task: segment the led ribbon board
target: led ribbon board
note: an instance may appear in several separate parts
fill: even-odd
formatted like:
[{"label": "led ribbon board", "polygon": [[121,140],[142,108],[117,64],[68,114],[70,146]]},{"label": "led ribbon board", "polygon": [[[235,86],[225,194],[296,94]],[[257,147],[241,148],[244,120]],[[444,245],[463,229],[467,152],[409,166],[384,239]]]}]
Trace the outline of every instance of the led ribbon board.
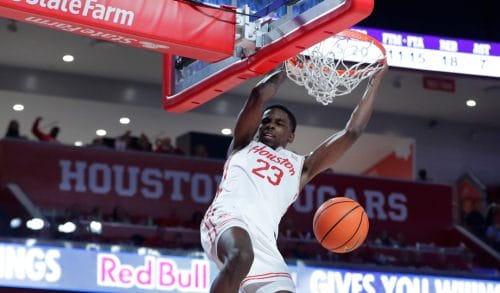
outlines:
[{"label": "led ribbon board", "polygon": [[[212,282],[218,270],[213,263],[202,257],[175,256],[163,254],[149,255],[141,254],[132,250],[119,252],[102,251],[91,249],[51,246],[39,244],[4,243],[0,241],[0,283],[1,287],[12,287],[85,292],[116,292],[131,293],[170,292],[174,293],[189,292],[208,293]],[[434,274],[415,274],[399,272],[394,268],[389,271],[379,271],[354,269],[324,268],[305,265],[289,265],[290,272],[297,288],[297,292],[323,293],[328,292],[378,292],[382,293],[403,292],[426,292],[430,293],[451,292],[500,292],[500,283],[497,277],[490,274],[481,279],[472,277],[456,277]]]}]

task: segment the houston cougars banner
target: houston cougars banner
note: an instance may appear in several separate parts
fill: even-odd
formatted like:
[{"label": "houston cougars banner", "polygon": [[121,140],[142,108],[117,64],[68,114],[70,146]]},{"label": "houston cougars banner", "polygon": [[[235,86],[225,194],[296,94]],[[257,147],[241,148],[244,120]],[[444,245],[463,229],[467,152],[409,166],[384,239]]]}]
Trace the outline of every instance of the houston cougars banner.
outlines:
[{"label": "houston cougars banner", "polygon": [[233,55],[235,36],[235,12],[228,10],[223,10],[194,4],[187,1],[163,0],[0,0],[0,16],[50,28],[126,45],[134,46],[179,55],[211,62],[220,60]]},{"label": "houston cougars banner", "polygon": [[[0,142],[0,180],[2,184],[15,183],[23,189],[35,204],[46,207],[64,208],[74,204],[88,210],[98,205],[106,213],[119,205],[133,214],[145,214],[157,217],[164,216],[174,209],[177,215],[189,218],[193,212],[199,210],[204,211],[210,203],[220,180],[223,167],[223,161],[197,159],[186,157],[129,151],[125,152],[103,149],[81,148],[44,143],[4,140]],[[452,217],[452,190],[450,186],[387,180],[376,178],[350,176],[335,174],[321,174],[305,187],[298,199],[289,210],[282,225],[290,225],[295,231],[311,231],[312,216],[319,205],[329,198],[337,196],[347,196],[355,199],[363,205],[370,219],[371,227],[374,232],[384,229],[395,232],[402,231],[410,239],[435,239],[445,229],[451,225]]]}]

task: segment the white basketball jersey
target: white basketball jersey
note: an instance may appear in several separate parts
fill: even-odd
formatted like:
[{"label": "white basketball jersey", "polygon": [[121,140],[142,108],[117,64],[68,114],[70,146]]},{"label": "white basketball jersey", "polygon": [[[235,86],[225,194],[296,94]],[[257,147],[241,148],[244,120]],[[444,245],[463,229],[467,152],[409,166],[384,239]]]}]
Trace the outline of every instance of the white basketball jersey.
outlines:
[{"label": "white basketball jersey", "polygon": [[298,197],[300,180],[304,157],[296,154],[283,148],[279,148],[275,150],[260,142],[252,141],[245,148],[232,154],[225,164],[224,173],[215,198],[210,209],[237,211],[247,223],[255,228],[259,234],[263,233],[266,237],[276,239],[280,220],[290,206]]}]

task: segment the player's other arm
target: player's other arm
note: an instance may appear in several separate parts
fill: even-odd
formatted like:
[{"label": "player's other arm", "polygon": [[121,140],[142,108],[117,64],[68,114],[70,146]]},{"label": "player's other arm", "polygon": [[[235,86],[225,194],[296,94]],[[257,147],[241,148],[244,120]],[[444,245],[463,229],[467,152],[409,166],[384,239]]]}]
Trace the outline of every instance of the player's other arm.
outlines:
[{"label": "player's other arm", "polygon": [[260,81],[252,90],[246,102],[238,116],[234,131],[233,141],[232,141],[228,151],[228,154],[241,149],[250,143],[254,136],[258,128],[262,118],[262,113],[265,102],[275,95],[279,87],[286,77],[286,72],[283,70],[279,70],[270,74]]},{"label": "player's other arm", "polygon": [[363,96],[351,115],[351,116],[344,129],[334,134],[319,145],[305,160],[301,180],[301,188],[311,180],[315,176],[333,165],[355,142],[364,130],[367,125],[372,113],[374,100],[381,81],[383,76],[387,70],[387,65],[371,78],[368,86]]}]

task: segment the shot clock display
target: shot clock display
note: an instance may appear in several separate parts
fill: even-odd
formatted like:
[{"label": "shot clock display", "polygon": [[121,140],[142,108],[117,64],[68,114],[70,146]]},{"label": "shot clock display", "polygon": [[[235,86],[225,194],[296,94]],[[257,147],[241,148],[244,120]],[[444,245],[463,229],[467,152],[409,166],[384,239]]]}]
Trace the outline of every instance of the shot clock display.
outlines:
[{"label": "shot clock display", "polygon": [[383,44],[387,52],[387,59],[390,66],[414,69],[491,77],[500,77],[500,43],[450,38],[402,32],[360,27],[355,27],[355,29],[371,36]]}]

